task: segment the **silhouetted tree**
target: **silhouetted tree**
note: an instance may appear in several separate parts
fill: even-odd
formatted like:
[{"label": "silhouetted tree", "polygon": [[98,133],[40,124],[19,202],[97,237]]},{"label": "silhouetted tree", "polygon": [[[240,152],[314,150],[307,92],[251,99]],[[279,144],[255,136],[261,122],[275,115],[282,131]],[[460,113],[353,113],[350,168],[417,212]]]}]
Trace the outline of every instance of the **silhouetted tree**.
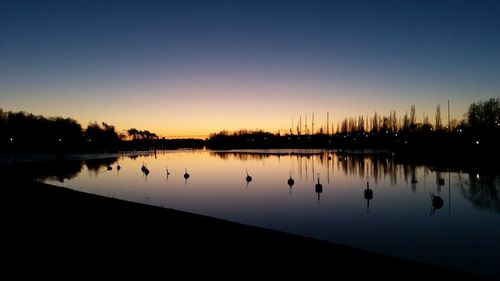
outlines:
[{"label": "silhouetted tree", "polygon": [[496,130],[500,129],[500,99],[496,98],[492,98],[487,101],[483,101],[476,103],[470,105],[467,113],[468,125],[472,128],[476,130]]},{"label": "silhouetted tree", "polygon": [[377,113],[378,112],[375,112],[372,120],[372,132],[377,133],[379,132],[379,117]]},{"label": "silhouetted tree", "polygon": [[432,131],[432,127],[429,121],[429,120],[428,116],[425,116],[423,121],[422,128],[421,126],[422,131],[426,132],[428,131]]},{"label": "silhouetted tree", "polygon": [[10,149],[17,148],[25,150],[50,150],[74,147],[81,141],[82,132],[80,124],[71,118],[54,117],[46,118],[42,116],[38,116],[24,112],[5,112],[0,109],[0,143],[2,143],[1,149]]},{"label": "silhouetted tree", "polygon": [[363,116],[359,116],[358,118],[358,122],[357,131],[359,133],[364,133],[365,131],[365,123],[364,118]]},{"label": "silhouetted tree", "polygon": [[410,111],[410,130],[414,131],[416,128],[416,110],[414,105],[412,105]]},{"label": "silhouetted tree", "polygon": [[406,132],[408,132],[410,129],[410,118],[408,116],[407,112],[406,112],[403,118],[402,125],[402,130]]},{"label": "silhouetted tree", "polygon": [[105,146],[109,147],[117,144],[120,140],[120,138],[115,130],[115,127],[106,123],[102,122],[102,126],[97,123],[98,122],[93,122],[88,125],[86,129],[84,134],[86,139],[90,144],[101,147]]},{"label": "silhouetted tree", "polygon": [[138,130],[134,128],[129,129],[127,130],[127,134],[134,140],[138,138]]}]

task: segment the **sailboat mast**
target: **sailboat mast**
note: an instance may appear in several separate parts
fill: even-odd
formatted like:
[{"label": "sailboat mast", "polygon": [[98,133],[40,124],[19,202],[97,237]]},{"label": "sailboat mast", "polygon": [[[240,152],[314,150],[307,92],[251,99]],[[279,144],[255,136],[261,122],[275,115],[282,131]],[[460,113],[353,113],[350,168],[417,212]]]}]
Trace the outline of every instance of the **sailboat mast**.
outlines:
[{"label": "sailboat mast", "polygon": [[327,123],[326,134],[329,135],[329,112],[327,112]]},{"label": "sailboat mast", "polygon": [[312,126],[311,135],[315,134],[314,133],[314,111],[312,114]]}]

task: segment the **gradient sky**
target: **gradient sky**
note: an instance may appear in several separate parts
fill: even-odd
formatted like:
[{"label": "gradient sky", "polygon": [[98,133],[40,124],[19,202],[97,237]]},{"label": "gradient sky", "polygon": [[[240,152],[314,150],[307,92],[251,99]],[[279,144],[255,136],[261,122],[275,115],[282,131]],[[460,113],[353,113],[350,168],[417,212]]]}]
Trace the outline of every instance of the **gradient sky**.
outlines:
[{"label": "gradient sky", "polygon": [[470,103],[500,95],[500,1],[422,1],[188,1],[33,1],[1,0],[0,5],[0,107],[4,110],[23,110],[42,115],[73,117],[86,126],[89,121],[108,122],[121,130],[133,127],[152,131],[165,136],[205,135],[223,129],[234,130],[242,128],[271,130],[289,129],[293,119],[315,112],[317,126],[326,121],[326,112],[330,112],[330,120],[335,123],[341,118],[358,115],[386,114],[393,109],[402,115],[414,103],[420,122],[424,110],[433,121],[437,103],[441,105],[444,117],[447,99],[451,101],[452,117],[461,118]]}]

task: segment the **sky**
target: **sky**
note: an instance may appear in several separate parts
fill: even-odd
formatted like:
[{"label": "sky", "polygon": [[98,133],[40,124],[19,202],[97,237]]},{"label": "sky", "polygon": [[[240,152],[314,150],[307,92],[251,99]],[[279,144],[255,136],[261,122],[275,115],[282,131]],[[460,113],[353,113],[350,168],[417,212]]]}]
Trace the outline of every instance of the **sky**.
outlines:
[{"label": "sky", "polygon": [[222,0],[136,1],[36,1],[0,0],[0,107],[5,111],[23,111],[48,116],[73,117],[84,126],[93,121],[110,123],[120,130],[131,128],[153,131],[165,137],[204,136],[221,130],[262,129],[273,132],[288,130],[307,114],[309,123],[314,111],[316,128],[325,124],[327,111],[333,124],[349,116],[384,114],[394,110],[401,116],[415,104],[419,121],[426,115],[433,121],[437,104],[441,105],[443,117],[450,99],[452,118],[461,118],[471,103],[500,96],[500,1],[421,0],[417,1],[292,1],[226,1]]}]

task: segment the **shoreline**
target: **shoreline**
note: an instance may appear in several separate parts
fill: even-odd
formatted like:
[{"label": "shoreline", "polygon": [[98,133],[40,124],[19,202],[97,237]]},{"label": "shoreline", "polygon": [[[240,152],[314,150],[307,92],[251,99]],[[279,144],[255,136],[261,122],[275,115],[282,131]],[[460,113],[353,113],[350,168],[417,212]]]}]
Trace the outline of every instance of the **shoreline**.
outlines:
[{"label": "shoreline", "polygon": [[0,202],[6,238],[2,240],[2,271],[22,279],[31,278],[72,279],[106,278],[119,279],[170,279],[183,280],[201,277],[212,279],[259,279],[270,277],[285,279],[314,280],[383,278],[387,280],[421,280],[425,278],[457,278],[461,280],[492,280],[485,277],[372,253],[351,247],[209,217],[180,211],[98,196],[51,185],[28,181],[10,180],[2,182]]},{"label": "shoreline", "polygon": [[62,160],[73,161],[97,160],[101,159],[116,158],[124,156],[138,156],[151,155],[155,152],[147,151],[119,151],[117,152],[100,152],[78,153],[66,153],[62,154],[54,152],[50,153],[20,153],[13,155],[6,156],[0,154],[0,164],[13,164],[24,163],[41,162],[58,161]]}]

